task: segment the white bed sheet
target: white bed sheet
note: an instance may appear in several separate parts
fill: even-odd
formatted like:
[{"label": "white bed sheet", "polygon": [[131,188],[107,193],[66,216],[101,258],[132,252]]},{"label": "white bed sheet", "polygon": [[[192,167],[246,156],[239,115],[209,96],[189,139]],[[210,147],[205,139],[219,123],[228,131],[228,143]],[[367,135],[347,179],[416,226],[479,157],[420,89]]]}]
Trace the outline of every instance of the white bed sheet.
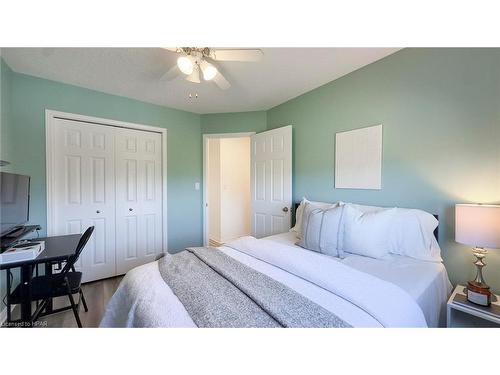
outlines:
[{"label": "white bed sheet", "polygon": [[[441,327],[445,325],[446,311],[446,302],[452,290],[452,286],[449,280],[446,269],[442,263],[423,261],[403,256],[390,254],[386,259],[376,259],[347,253],[344,259],[335,258],[341,262],[356,269],[397,285],[408,293],[418,304],[423,312],[429,327]],[[300,248],[295,244],[297,235],[293,232],[287,232],[267,237],[266,239],[269,240]]]},{"label": "white bed sheet", "polygon": [[[159,272],[157,261],[136,268],[128,272],[106,308],[105,314],[101,323],[101,327],[194,327],[195,325],[185,308],[164,281]],[[405,291],[416,303],[415,308],[422,310],[422,319],[411,326],[425,326],[424,317],[430,327],[437,326],[438,317],[444,307],[449,288],[449,282],[443,264],[424,262],[398,256],[383,261],[352,255],[341,261],[351,267],[396,285]],[[296,291],[335,314],[354,327],[382,327],[381,323],[367,312],[339,296],[300,277],[230,247],[222,246],[221,251],[260,272],[264,273]],[[293,250],[295,239],[293,233],[286,233],[266,238],[269,240],[283,243]],[[317,257],[328,257],[318,253]],[[309,251],[299,248],[302,253]]]},{"label": "white bed sheet", "polygon": [[[175,327],[180,328],[195,327],[194,323],[182,304],[165,282],[159,272],[157,261],[134,268],[126,274],[107,306],[100,326],[105,328],[120,327]],[[376,319],[369,314],[348,301],[318,286],[279,268],[231,248],[222,246],[221,251],[254,269],[269,276],[300,293],[312,301],[332,312],[352,326],[369,328],[382,326]]]}]

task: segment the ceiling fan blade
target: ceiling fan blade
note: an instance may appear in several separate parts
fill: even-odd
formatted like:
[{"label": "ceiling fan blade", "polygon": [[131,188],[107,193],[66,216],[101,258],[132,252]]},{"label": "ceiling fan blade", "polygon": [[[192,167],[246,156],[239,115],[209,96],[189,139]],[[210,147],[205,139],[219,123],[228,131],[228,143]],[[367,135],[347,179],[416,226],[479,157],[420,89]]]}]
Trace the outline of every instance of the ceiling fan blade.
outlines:
[{"label": "ceiling fan blade", "polygon": [[173,52],[180,52],[180,48],[178,47],[160,47],[163,49]]},{"label": "ceiling fan blade", "polygon": [[263,52],[259,49],[210,49],[210,56],[213,60],[220,61],[239,61],[243,62],[248,61],[260,61],[263,56]]},{"label": "ceiling fan blade", "polygon": [[180,75],[181,73],[180,69],[178,67],[176,63],[175,65],[170,68],[160,79],[162,81],[169,81],[174,79]]},{"label": "ceiling fan blade", "polygon": [[231,85],[221,73],[219,70],[213,79],[212,79],[217,86],[221,89],[225,90],[231,87]]}]

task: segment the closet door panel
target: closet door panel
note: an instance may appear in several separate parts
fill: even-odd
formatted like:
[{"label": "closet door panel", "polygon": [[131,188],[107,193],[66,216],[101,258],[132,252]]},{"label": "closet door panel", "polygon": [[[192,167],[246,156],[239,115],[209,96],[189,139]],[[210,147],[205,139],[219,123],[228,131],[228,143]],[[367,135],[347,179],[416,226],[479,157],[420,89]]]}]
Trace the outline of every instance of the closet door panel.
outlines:
[{"label": "closet door panel", "polygon": [[51,234],[56,235],[83,233],[87,227],[94,225],[96,230],[84,250],[76,266],[83,272],[83,282],[114,276],[116,271],[115,256],[115,203],[114,162],[114,134],[112,128],[74,121],[57,119],[54,128],[55,133],[54,156],[54,202],[53,206],[54,218],[54,227]]},{"label": "closet door panel", "polygon": [[162,238],[162,170],[161,135],[156,133],[133,130],[120,129],[116,134],[115,140],[116,154],[116,213],[117,271],[119,275],[135,267],[154,260],[155,256],[163,250]]}]

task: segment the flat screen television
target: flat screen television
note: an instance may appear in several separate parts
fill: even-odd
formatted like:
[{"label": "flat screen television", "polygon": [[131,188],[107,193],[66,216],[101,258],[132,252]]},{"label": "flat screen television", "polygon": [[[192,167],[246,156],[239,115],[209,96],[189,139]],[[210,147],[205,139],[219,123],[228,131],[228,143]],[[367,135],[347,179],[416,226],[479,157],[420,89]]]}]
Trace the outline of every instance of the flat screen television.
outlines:
[{"label": "flat screen television", "polygon": [[28,176],[3,172],[0,172],[0,208],[1,224],[0,235],[2,236],[6,235],[13,231],[18,227],[23,225],[29,221],[29,208],[30,186],[30,177]]}]

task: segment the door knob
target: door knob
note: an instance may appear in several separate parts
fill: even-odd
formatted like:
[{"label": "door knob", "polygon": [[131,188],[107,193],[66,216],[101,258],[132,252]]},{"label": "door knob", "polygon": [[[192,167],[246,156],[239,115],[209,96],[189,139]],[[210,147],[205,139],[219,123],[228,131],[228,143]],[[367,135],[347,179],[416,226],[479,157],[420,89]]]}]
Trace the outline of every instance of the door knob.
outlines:
[{"label": "door knob", "polygon": [[133,211],[133,209],[131,208],[129,208],[129,211]]},{"label": "door knob", "polygon": [[282,211],[286,213],[287,211],[288,213],[289,209],[288,207],[284,207],[283,206]]}]

